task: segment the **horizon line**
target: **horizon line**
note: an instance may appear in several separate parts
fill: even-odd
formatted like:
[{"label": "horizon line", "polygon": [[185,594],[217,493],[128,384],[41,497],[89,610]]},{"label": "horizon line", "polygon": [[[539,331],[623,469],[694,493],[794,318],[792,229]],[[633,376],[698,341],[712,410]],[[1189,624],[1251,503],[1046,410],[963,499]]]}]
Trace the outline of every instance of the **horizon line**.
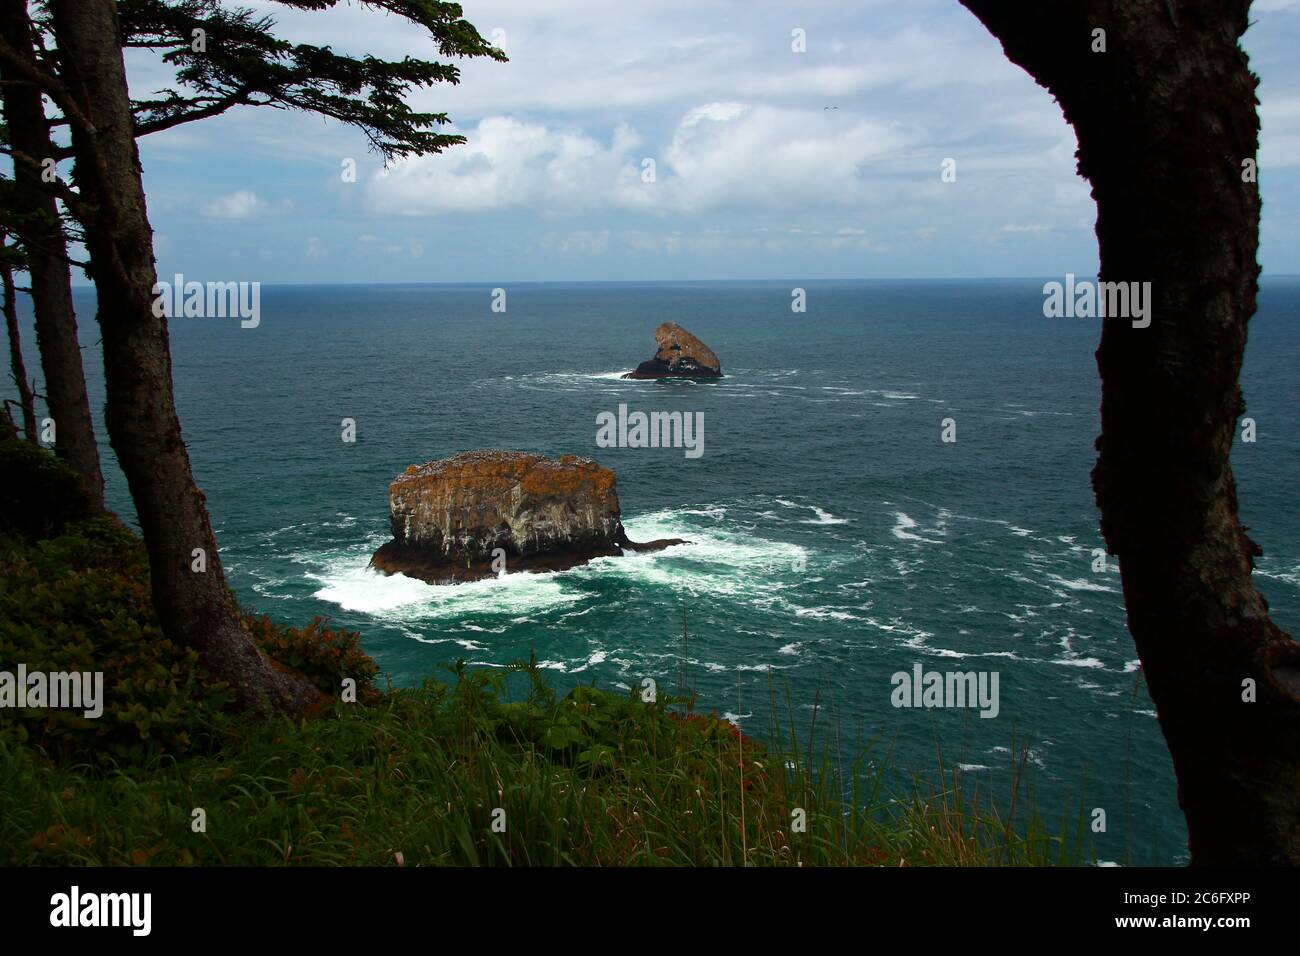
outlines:
[{"label": "horizon line", "polygon": [[[260,286],[328,286],[332,287],[445,286],[558,285],[623,285],[642,284],[647,285],[697,283],[747,283],[768,282],[772,283],[853,282],[953,282],[1057,280],[1061,274],[1039,275],[1001,276],[902,276],[880,277],[774,277],[631,279],[579,279],[429,280],[343,281],[289,281],[245,280],[258,282]],[[1262,272],[1259,278],[1261,282],[1270,279],[1300,279],[1300,272],[1272,273]],[[95,286],[93,282],[72,282],[73,290],[93,290]],[[166,281],[170,278],[158,274],[159,281]]]}]

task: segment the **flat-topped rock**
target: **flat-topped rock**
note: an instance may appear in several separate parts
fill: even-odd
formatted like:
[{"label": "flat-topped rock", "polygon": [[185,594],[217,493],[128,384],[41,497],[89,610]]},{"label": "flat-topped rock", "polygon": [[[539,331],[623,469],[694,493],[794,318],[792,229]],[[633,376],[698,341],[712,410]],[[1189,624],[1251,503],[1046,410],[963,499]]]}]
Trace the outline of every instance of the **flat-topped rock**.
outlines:
[{"label": "flat-topped rock", "polygon": [[402,573],[434,583],[451,583],[495,576],[494,550],[504,551],[505,572],[565,570],[597,557],[621,555],[625,549],[654,549],[685,542],[675,538],[639,545],[628,540],[622,525],[614,472],[591,459],[570,454],[553,460],[537,454],[513,451],[473,451],[409,468],[389,486],[390,523],[393,539],[375,552],[370,565],[385,573]]},{"label": "flat-topped rock", "polygon": [[720,362],[715,353],[693,334],[673,322],[665,322],[657,328],[655,333],[657,348],[654,358],[640,364],[637,369],[622,376],[628,379],[688,378],[713,379],[722,377]]}]

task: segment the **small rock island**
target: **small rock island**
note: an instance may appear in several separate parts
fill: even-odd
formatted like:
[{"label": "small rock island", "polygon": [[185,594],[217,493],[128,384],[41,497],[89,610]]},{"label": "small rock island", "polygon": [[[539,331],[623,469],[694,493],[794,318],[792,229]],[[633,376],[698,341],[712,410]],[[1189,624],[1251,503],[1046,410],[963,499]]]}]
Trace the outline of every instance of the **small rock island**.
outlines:
[{"label": "small rock island", "polygon": [[624,375],[623,379],[656,379],[667,378],[718,379],[723,377],[719,360],[715,353],[693,334],[673,322],[665,322],[657,328],[655,334],[657,349],[654,358],[641,363],[635,370]]},{"label": "small rock island", "polygon": [[665,539],[639,544],[628,540],[623,528],[614,472],[591,459],[566,454],[555,460],[522,451],[472,451],[409,468],[389,485],[391,540],[373,555],[370,566],[386,574],[400,573],[438,585],[494,577],[493,550],[504,550],[506,573],[566,570],[598,557],[623,555],[624,550],[657,550],[688,541]]}]

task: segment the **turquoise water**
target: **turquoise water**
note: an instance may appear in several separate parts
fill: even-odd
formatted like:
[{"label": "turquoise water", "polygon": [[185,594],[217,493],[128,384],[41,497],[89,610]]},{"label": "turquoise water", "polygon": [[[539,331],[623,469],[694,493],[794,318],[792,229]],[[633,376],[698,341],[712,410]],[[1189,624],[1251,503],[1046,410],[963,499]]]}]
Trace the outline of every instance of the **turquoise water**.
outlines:
[{"label": "turquoise water", "polygon": [[[509,285],[506,313],[492,313],[490,286],[264,287],[258,329],[227,319],[174,319],[172,328],[178,403],[198,477],[207,495],[231,581],[245,603],[288,623],[319,615],[364,634],[364,645],[398,685],[412,684],[454,658],[494,667],[535,654],[558,684],[638,685],[647,676],[672,689],[680,666],[683,605],[690,613],[689,676],[702,701],[760,737],[767,725],[769,673],[803,722],[820,694],[822,728],[837,724],[843,740],[884,734],[901,773],[930,771],[940,742],[945,760],[986,788],[1005,786],[1012,744],[1025,744],[1040,811],[1057,820],[1070,799],[1108,809],[1108,832],[1095,837],[1098,859],[1169,864],[1186,858],[1172,772],[1126,629],[1117,571],[1092,572],[1092,549],[1101,546],[1089,480],[1097,422],[1096,320],[1043,318],[1041,281],[807,282],[808,312],[792,313],[789,282]],[[408,465],[479,447],[590,455],[616,471],[626,526],[633,540],[680,536],[694,543],[657,554],[599,560],[576,570],[439,588],[366,570],[370,553],[388,538],[387,483]],[[1300,336],[1300,282],[1266,283],[1246,362],[1245,390],[1260,438],[1235,452],[1246,522],[1266,551],[1258,578],[1282,626],[1294,626],[1300,606],[1300,518],[1289,498],[1300,463],[1295,366]],[[923,668],[998,672],[999,716],[982,720],[974,710],[893,708],[891,674]],[[704,413],[705,454],[689,460],[681,449],[597,448],[596,415],[619,407]],[[653,354],[653,328],[671,318],[697,334],[720,355],[727,379],[707,384],[621,381],[617,376]],[[100,390],[93,324],[82,318],[93,390]],[[129,514],[124,482],[113,474],[111,503]],[[356,419],[356,444],[341,441],[341,419]],[[942,419],[955,419],[957,442],[940,442]]]}]

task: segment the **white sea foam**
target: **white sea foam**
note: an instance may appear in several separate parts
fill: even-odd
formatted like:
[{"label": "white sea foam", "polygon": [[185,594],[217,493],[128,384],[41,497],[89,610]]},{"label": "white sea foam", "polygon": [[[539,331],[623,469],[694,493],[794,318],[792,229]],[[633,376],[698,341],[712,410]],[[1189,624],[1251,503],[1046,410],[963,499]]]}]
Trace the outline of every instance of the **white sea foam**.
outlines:
[{"label": "white sea foam", "polygon": [[1054,574],[1048,574],[1047,577],[1062,587],[1075,591],[1085,591],[1114,593],[1114,589],[1106,585],[1095,582],[1086,578],[1070,579]]},{"label": "white sea foam", "polygon": [[313,596],[348,610],[401,621],[415,621],[488,615],[520,616],[582,601],[582,594],[567,592],[553,574],[516,574],[453,585],[434,585],[400,574],[386,575],[367,567],[372,549],[368,545],[361,548],[354,547],[335,555],[307,555],[294,557],[303,563],[320,565],[319,569],[308,573],[307,577],[322,584]]},{"label": "white sea foam", "polygon": [[926,543],[940,543],[932,537],[926,537],[925,535],[943,534],[942,530],[937,528],[919,533],[914,533],[912,529],[916,529],[918,526],[916,521],[904,512],[899,511],[894,513],[895,519],[895,524],[891,531],[892,535],[899,540]]},{"label": "white sea foam", "polygon": [[308,578],[322,582],[324,586],[314,593],[316,598],[339,605],[343,610],[375,613],[428,600],[432,589],[422,581],[401,575],[386,576],[362,564],[356,567],[337,570],[333,573],[309,574]]},{"label": "white sea foam", "polygon": [[917,525],[916,521],[906,514],[902,512],[895,512],[896,523],[892,532],[895,537],[901,540],[923,540],[920,536],[911,534],[909,529],[915,528]]},{"label": "white sea foam", "polygon": [[[592,610],[590,594],[580,584],[594,576],[611,576],[642,584],[667,586],[690,593],[760,598],[794,585],[796,561],[806,564],[811,552],[801,546],[770,540],[730,529],[722,522],[727,509],[717,506],[704,509],[665,510],[627,519],[625,525],[630,539],[646,541],[665,538],[684,538],[691,543],[652,552],[629,552],[622,557],[600,558],[564,572],[507,574],[503,577],[449,585],[433,585],[399,574],[386,576],[368,567],[371,554],[387,537],[381,534],[371,535],[367,541],[336,552],[305,552],[291,557],[310,568],[306,576],[321,585],[313,596],[348,610],[399,622],[470,619],[480,622],[489,615],[516,623],[532,621],[554,610],[567,609],[571,617]],[[710,517],[720,525],[705,530],[691,524],[687,517]]]},{"label": "white sea foam", "polygon": [[1104,662],[1094,657],[1067,657],[1054,660],[1050,662],[1062,666],[1069,666],[1093,669],[1104,669]]},{"label": "white sea foam", "polygon": [[849,523],[849,519],[839,518],[817,506],[809,506],[816,515],[816,519],[805,519],[800,523],[819,525],[836,525]]},{"label": "white sea foam", "polygon": [[607,652],[602,649],[598,649],[590,654],[585,661],[578,666],[567,669],[567,673],[577,673],[606,662],[607,656]]},{"label": "white sea foam", "polygon": [[[1292,585],[1300,586],[1300,568],[1282,569],[1274,570],[1261,567],[1255,569],[1255,574],[1259,576],[1282,581]],[[1261,560],[1261,564],[1265,563]]]},{"label": "white sea foam", "polygon": [[810,617],[821,620],[860,620],[859,617],[849,612],[822,608],[811,608],[794,606],[794,612],[797,617]]},{"label": "white sea foam", "polygon": [[683,509],[676,513],[683,515],[700,516],[708,517],[717,520],[721,520],[727,515],[727,508],[723,506],[718,506],[714,505],[695,509]]},{"label": "white sea foam", "polygon": [[952,649],[931,647],[925,643],[930,635],[917,635],[904,642],[904,646],[934,657],[957,659],[963,659],[971,655]]}]

